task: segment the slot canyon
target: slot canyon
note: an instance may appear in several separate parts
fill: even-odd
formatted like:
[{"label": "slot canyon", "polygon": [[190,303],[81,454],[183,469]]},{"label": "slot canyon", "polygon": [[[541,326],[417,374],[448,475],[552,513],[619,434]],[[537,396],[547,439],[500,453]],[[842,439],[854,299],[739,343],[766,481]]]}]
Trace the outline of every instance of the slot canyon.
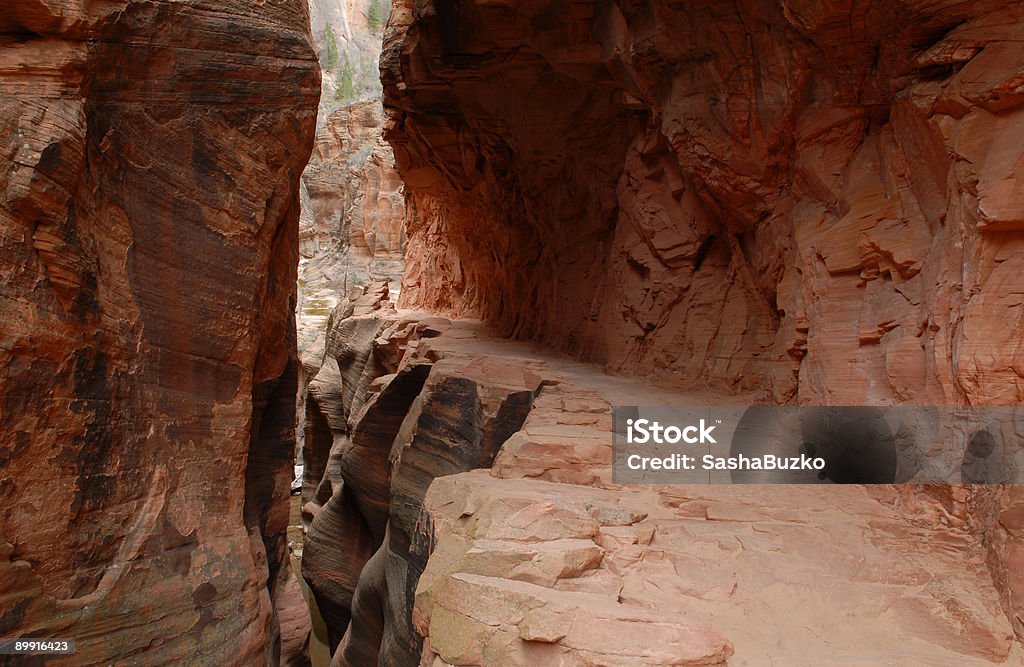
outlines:
[{"label": "slot canyon", "polygon": [[[613,409],[622,406],[943,406],[1018,409],[1024,389],[1024,2],[934,0],[692,0],[0,0],[0,638],[74,639],[73,654],[0,657],[0,665],[534,666],[539,665],[1024,665],[1024,490],[1010,481],[883,484],[627,484],[613,478]],[[1017,449],[999,450],[1001,468],[1024,472],[1024,414],[1003,426]]]}]

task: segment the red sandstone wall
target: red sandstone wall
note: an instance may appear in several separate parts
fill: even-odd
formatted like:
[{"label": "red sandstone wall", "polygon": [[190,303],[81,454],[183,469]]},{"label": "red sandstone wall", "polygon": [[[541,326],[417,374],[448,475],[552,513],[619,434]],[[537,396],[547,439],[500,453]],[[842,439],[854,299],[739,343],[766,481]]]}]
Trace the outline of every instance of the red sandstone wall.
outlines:
[{"label": "red sandstone wall", "polygon": [[312,146],[319,79],[304,0],[252,3],[247,1],[62,3],[42,0],[6,0],[0,4],[0,466],[0,635],[74,636],[80,642],[73,664],[97,664],[130,658],[146,664],[276,664],[274,598],[284,555],[296,380],[294,317],[299,177]]},{"label": "red sandstone wall", "polygon": [[1024,282],[1024,201],[1019,194],[1023,62],[1021,3],[835,2],[626,2],[558,4],[527,2],[397,3],[385,41],[382,70],[391,125],[388,134],[412,204],[402,304],[487,318],[507,333],[540,340],[621,373],[649,376],[660,382],[765,391],[773,400],[836,403],[1014,403],[1024,398],[1024,360],[1019,333]]},{"label": "red sandstone wall", "polygon": [[367,99],[340,108],[327,117],[317,136],[310,162],[303,174],[303,181],[309,196],[300,231],[300,249],[304,257],[317,260],[303,267],[302,281],[315,287],[321,284],[344,297],[346,287],[362,287],[375,280],[386,280],[397,290],[402,269],[403,233],[405,206],[402,180],[394,169],[394,158],[390,147],[381,136],[384,117],[379,99]]}]

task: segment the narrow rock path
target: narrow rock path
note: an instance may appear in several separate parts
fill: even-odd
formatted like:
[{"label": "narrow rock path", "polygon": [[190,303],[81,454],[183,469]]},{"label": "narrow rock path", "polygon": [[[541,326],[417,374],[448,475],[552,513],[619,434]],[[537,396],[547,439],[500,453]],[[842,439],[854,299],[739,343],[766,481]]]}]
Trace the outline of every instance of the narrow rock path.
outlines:
[{"label": "narrow rock path", "polygon": [[327,333],[325,370],[310,386],[330,431],[306,442],[333,443],[329,454],[319,451],[320,471],[307,466],[308,510],[313,519],[303,569],[326,614],[336,666],[382,660],[437,665],[816,665],[1024,665],[1024,652],[1002,603],[1013,595],[1006,565],[985,548],[986,530],[977,487],[849,486],[614,485],[611,477],[613,405],[748,405],[762,398],[660,388],[650,383],[608,376],[599,369],[526,343],[496,338],[479,322],[390,309],[380,294],[368,292]]},{"label": "narrow rock path", "polygon": [[935,491],[919,487],[673,485],[616,487],[611,481],[611,405],[738,403],[756,398],[677,393],[602,374],[598,368],[547,355],[530,345],[495,339],[474,323],[461,322],[425,343],[436,357],[471,357],[473,365],[517,362],[532,367],[546,382],[521,430],[505,442],[492,468],[435,479],[424,504],[433,521],[435,549],[417,589],[414,619],[443,664],[662,664],[797,665],[1024,665],[1024,653],[1001,606],[979,537],[942,504],[945,498],[969,502],[970,486]]}]

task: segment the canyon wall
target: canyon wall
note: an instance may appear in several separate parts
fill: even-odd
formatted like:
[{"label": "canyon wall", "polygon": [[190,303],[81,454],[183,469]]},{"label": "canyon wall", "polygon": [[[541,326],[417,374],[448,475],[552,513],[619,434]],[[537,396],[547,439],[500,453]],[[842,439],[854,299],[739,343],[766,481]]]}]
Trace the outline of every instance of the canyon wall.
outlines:
[{"label": "canyon wall", "polygon": [[390,4],[387,0],[307,0],[310,14],[310,26],[317,48],[322,69],[322,90],[318,114],[320,127],[333,111],[354,101],[380,97],[381,85],[378,70],[378,62],[381,49],[381,34],[388,15]]},{"label": "canyon wall", "polygon": [[[1022,662],[1021,500],[1013,487],[815,486],[762,487],[614,485],[611,478],[611,405],[736,403],[1014,405],[1024,398],[1019,322],[1024,304],[1024,216],[1018,194],[1024,71],[1020,3],[840,2],[463,2],[399,0],[393,8],[381,56],[388,138],[406,189],[406,262],[399,311],[392,311],[382,285],[335,309],[307,406],[305,501],[311,521],[302,569],[328,624],[335,665],[825,664],[828,660],[910,664],[1018,664]],[[630,379],[609,377],[525,343],[495,339],[485,327],[523,341],[535,341]]]},{"label": "canyon wall", "polygon": [[393,300],[398,297],[403,265],[405,208],[404,187],[395,169],[392,150],[382,137],[384,115],[379,99],[369,99],[350,104],[331,113],[318,131],[311,158],[302,176],[302,214],[300,220],[297,324],[299,353],[302,364],[297,405],[298,449],[302,450],[305,434],[305,399],[309,385],[320,371],[323,360],[328,319],[332,310],[350,294],[357,294],[376,280],[387,284]]},{"label": "canyon wall", "polygon": [[388,281],[396,295],[400,287],[405,209],[403,184],[394,167],[393,152],[381,135],[384,122],[383,110],[378,99],[368,99],[340,108],[332,113],[318,132],[312,156],[302,178],[306,197],[303,203],[303,221],[300,227],[300,251],[304,260],[300,277],[304,287],[344,295],[350,287],[363,287],[374,281]]},{"label": "canyon wall", "polygon": [[276,604],[284,575],[288,485],[291,477],[297,363],[294,327],[300,174],[311,151],[320,79],[304,0],[253,3],[246,1],[57,3],[41,0],[0,2],[0,184],[0,378],[0,636],[74,636],[78,654],[49,664],[278,664]]},{"label": "canyon wall", "polygon": [[1022,3],[901,1],[667,2],[400,2],[394,8],[381,58],[390,140],[409,193],[408,251],[401,303],[454,315],[481,316],[507,334],[543,342],[618,373],[649,377],[662,384],[761,392],[768,400],[828,404],[1014,404],[1024,398],[1024,354],[1019,333],[1024,287],[1024,200],[1020,196],[1024,58]]},{"label": "canyon wall", "polygon": [[422,503],[433,478],[490,466],[501,445],[523,424],[542,379],[529,364],[499,360],[477,365],[471,357],[442,358],[425,344],[452,328],[447,320],[395,312],[384,289],[378,289],[338,308],[329,328],[323,368],[311,385],[306,407],[304,511],[311,519],[302,561],[302,574],[310,586],[329,631],[329,643],[337,665],[414,665],[419,661],[423,640],[413,627],[412,596],[431,551],[431,534]]},{"label": "canyon wall", "polygon": [[403,182],[395,170],[393,152],[382,136],[384,113],[381,105],[378,63],[381,46],[381,34],[390,4],[385,0],[308,0],[312,31],[322,69],[322,91],[317,116],[317,131],[313,151],[301,178],[300,196],[298,296],[296,316],[298,347],[301,364],[296,409],[296,459],[301,465],[305,434],[306,394],[322,363],[328,316],[350,293],[355,294],[375,280],[387,282],[394,297],[398,296],[403,265],[405,203]]}]

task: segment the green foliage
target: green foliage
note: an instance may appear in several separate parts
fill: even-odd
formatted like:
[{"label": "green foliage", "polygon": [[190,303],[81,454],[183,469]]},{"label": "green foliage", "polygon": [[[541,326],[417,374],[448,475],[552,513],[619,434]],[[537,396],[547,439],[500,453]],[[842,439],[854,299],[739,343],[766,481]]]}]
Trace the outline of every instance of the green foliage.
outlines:
[{"label": "green foliage", "polygon": [[380,84],[380,80],[379,61],[366,53],[361,53],[359,65],[360,69],[359,74],[361,79],[366,83],[366,93],[379,92]]},{"label": "green foliage", "polygon": [[339,63],[339,52],[336,39],[332,27],[328,24],[324,30],[322,55],[324,68],[329,71],[334,71],[337,67]]},{"label": "green foliage", "polygon": [[346,53],[344,54],[339,72],[334,94],[336,101],[342,104],[349,102],[355,97],[354,76],[354,70]]},{"label": "green foliage", "polygon": [[369,0],[369,4],[367,10],[367,19],[370,32],[374,34],[379,32],[387,18],[385,11],[381,8],[382,0]]}]

